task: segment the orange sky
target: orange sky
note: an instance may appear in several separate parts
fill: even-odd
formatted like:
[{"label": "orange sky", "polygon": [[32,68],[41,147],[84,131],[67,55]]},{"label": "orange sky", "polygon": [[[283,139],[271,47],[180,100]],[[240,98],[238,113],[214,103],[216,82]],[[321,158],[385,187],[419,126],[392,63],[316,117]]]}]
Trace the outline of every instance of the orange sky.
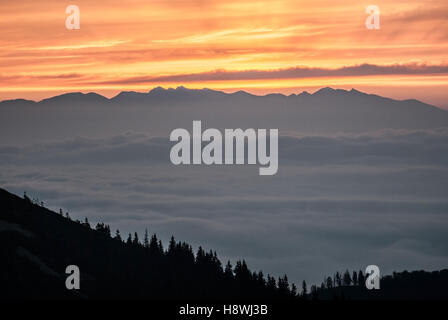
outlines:
[{"label": "orange sky", "polygon": [[[182,85],[193,88],[206,87],[231,91],[242,89],[255,93],[312,91],[323,86],[357,89],[398,98],[416,98],[448,109],[448,1],[407,1],[315,0],[311,1],[289,0],[198,0],[194,1],[180,0],[73,0],[69,1],[53,0],[1,0],[0,7],[0,99],[25,98],[38,100],[53,95],[71,91],[92,91],[111,96],[123,90],[147,91],[158,85],[166,87]],[[81,17],[81,30],[66,30],[65,25],[65,8],[71,4],[79,5]],[[365,7],[370,4],[376,4],[381,10],[380,30],[367,30],[364,24],[366,18]]]}]

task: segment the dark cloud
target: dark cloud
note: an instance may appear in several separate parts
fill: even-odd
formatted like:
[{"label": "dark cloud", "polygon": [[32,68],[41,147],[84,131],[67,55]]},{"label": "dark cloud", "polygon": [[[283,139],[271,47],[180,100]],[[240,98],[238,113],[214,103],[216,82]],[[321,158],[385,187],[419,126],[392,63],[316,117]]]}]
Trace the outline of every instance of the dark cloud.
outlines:
[{"label": "dark cloud", "polygon": [[280,79],[293,79],[323,77],[334,77],[378,75],[412,75],[435,74],[444,74],[448,73],[448,65],[406,64],[383,65],[361,64],[361,65],[349,66],[333,69],[300,67],[265,71],[265,70],[232,71],[222,70],[218,70],[207,72],[191,74],[184,74],[169,76],[152,77],[144,76],[107,81],[101,81],[100,84],[133,84],[152,83],[175,82],[215,81],[232,80]]}]

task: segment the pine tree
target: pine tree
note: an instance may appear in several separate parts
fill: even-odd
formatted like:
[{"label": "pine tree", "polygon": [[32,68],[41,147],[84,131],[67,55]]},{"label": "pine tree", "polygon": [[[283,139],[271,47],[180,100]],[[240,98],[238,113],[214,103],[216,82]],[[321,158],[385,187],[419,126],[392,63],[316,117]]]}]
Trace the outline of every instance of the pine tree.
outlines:
[{"label": "pine tree", "polygon": [[336,272],[335,278],[336,286],[340,287],[341,285],[342,287],[342,278],[339,272]]},{"label": "pine tree", "polygon": [[326,281],[326,287],[329,289],[333,288],[333,282],[331,277],[329,277],[331,276],[327,277],[325,283]]},{"label": "pine tree", "polygon": [[350,274],[348,270],[346,270],[343,276],[343,285],[346,286],[350,286],[352,282],[352,280]]},{"label": "pine tree", "polygon": [[149,248],[149,240],[148,229],[145,229],[144,242],[144,246],[145,248]]},{"label": "pine tree", "polygon": [[158,245],[158,249],[161,254],[165,253],[164,252],[164,250],[163,245],[161,240],[159,240]]},{"label": "pine tree", "polygon": [[318,296],[318,291],[316,286],[314,285],[312,285],[311,288],[311,294],[312,300],[317,300]]},{"label": "pine tree", "polygon": [[267,278],[267,285],[269,289],[273,291],[274,290],[276,289],[276,281],[274,277],[271,277],[268,273]]},{"label": "pine tree", "polygon": [[117,241],[122,241],[121,235],[119,230],[117,228],[116,233],[114,239],[119,240]]},{"label": "pine tree", "polygon": [[265,286],[266,284],[266,280],[265,280],[263,272],[260,270],[258,273],[257,278],[257,282],[258,282],[260,286]]},{"label": "pine tree", "polygon": [[357,286],[358,284],[358,279],[357,272],[355,271],[353,271],[352,278],[353,286]]},{"label": "pine tree", "polygon": [[132,238],[131,233],[129,233],[126,243],[128,244],[132,244]]},{"label": "pine tree", "polygon": [[137,232],[135,232],[134,235],[133,243],[134,245],[138,245],[140,244]]},{"label": "pine tree", "polygon": [[362,286],[361,287],[365,285],[365,278],[363,274],[362,270],[359,270],[358,275],[358,286]]},{"label": "pine tree", "polygon": [[111,232],[110,227],[109,225],[105,225],[104,230],[105,234],[109,237],[111,237]]},{"label": "pine tree", "polygon": [[228,261],[225,268],[224,274],[227,279],[229,279],[233,278],[234,274],[233,276],[233,271],[232,266],[230,262],[231,261]]},{"label": "pine tree", "polygon": [[284,278],[279,278],[278,282],[279,292],[283,295],[288,295],[290,294],[289,287],[289,282],[286,274],[282,277]]},{"label": "pine tree", "polygon": [[294,297],[298,296],[297,295],[297,288],[295,284],[293,283],[291,286],[291,295]]},{"label": "pine tree", "polygon": [[174,236],[171,236],[169,244],[168,251],[169,254],[173,254],[175,251],[176,246],[176,242],[174,238]]},{"label": "pine tree", "polygon": [[306,299],[307,293],[307,285],[304,279],[302,283],[302,288],[301,297]]}]

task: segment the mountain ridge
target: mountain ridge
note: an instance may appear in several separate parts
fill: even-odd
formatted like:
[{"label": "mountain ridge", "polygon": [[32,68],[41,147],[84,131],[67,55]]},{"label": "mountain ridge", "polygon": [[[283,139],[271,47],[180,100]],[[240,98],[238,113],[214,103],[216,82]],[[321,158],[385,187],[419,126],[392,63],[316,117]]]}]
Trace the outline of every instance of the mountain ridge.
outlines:
[{"label": "mountain ridge", "polygon": [[[364,93],[354,89],[350,90],[336,89],[325,87],[313,93],[304,92],[292,95],[274,94],[258,96],[242,91],[230,93],[208,89],[189,89],[182,87],[165,89],[158,87],[146,92],[124,91],[109,99],[95,93],[70,93],[35,102],[19,100],[8,101],[0,103],[0,120],[5,133],[0,140],[6,142],[21,140],[28,143],[41,138],[51,139],[64,136],[69,137],[73,134],[92,135],[116,134],[132,130],[146,132],[151,130],[151,134],[166,135],[174,128],[189,127],[194,120],[201,120],[209,126],[216,128],[277,128],[282,131],[298,131],[302,134],[329,134],[345,132],[371,132],[384,129],[423,130],[448,127],[448,111],[414,100],[406,100],[402,101],[371,94]],[[33,128],[32,133],[27,128]]]},{"label": "mountain ridge", "polygon": [[264,98],[271,98],[273,97],[282,99],[289,98],[314,98],[319,97],[328,98],[340,96],[351,97],[359,96],[366,97],[386,99],[389,101],[400,102],[409,102],[416,103],[437,109],[448,113],[448,111],[433,105],[412,98],[399,100],[374,94],[365,93],[354,88],[350,90],[340,89],[336,89],[327,86],[319,89],[312,93],[304,91],[287,95],[280,93],[270,93],[263,95],[256,95],[243,90],[228,93],[223,91],[206,88],[198,89],[190,89],[183,86],[179,86],[175,88],[170,87],[166,88],[158,86],[146,92],[132,91],[122,91],[110,98],[104,96],[95,92],[89,92],[85,93],[78,91],[70,92],[45,98],[39,101],[19,98],[15,99],[8,99],[0,101],[0,105],[23,103],[34,105],[43,105],[51,103],[60,103],[69,99],[88,100],[89,103],[93,102],[102,103],[120,103],[127,99],[134,100],[140,98],[145,99],[155,97],[177,97],[187,95],[191,97],[235,97]]}]

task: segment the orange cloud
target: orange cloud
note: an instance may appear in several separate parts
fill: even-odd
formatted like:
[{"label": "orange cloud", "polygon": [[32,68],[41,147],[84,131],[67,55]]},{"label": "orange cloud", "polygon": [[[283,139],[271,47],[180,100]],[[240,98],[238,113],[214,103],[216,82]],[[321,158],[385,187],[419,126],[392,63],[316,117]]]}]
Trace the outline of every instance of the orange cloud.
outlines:
[{"label": "orange cloud", "polygon": [[0,99],[19,97],[35,97],[68,91],[97,91],[113,93],[120,90],[147,90],[149,85],[160,83],[222,89],[246,89],[256,92],[289,92],[293,89],[329,85],[350,85],[355,87],[378,84],[374,87],[380,90],[380,84],[393,84],[397,91],[387,91],[393,96],[400,96],[408,88],[434,85],[442,91],[428,91],[427,101],[439,101],[448,100],[444,93],[448,46],[448,5],[447,1],[395,0],[390,1],[380,0],[374,2],[381,10],[381,30],[367,30],[364,25],[366,3],[355,0],[332,1],[328,0],[303,1],[291,0],[195,0],[129,0],[125,2],[120,0],[75,0],[81,11],[81,30],[69,30],[65,29],[66,3],[57,0],[17,1],[5,0],[0,3],[2,35],[0,39]]}]

